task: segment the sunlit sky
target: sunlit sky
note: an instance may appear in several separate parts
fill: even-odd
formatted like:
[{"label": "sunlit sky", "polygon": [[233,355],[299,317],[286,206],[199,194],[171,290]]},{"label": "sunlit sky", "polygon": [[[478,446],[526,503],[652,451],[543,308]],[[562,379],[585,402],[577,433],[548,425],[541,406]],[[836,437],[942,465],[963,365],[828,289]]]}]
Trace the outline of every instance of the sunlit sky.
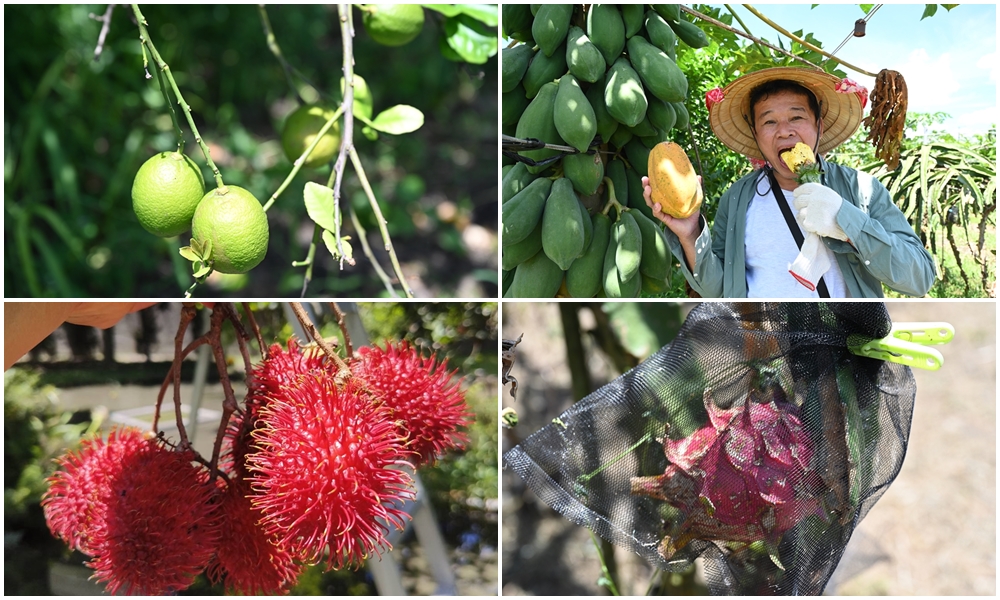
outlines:
[{"label": "sunlit sky", "polygon": [[[907,84],[909,112],[944,112],[952,115],[944,124],[944,129],[954,133],[982,133],[997,122],[996,95],[997,85],[996,4],[962,4],[949,11],[939,6],[937,15],[921,20],[925,4],[885,4],[868,20],[866,37],[850,39],[836,56],[874,74],[884,68],[901,72]],[[857,4],[823,4],[813,8],[808,4],[788,4],[776,5],[754,4],[758,10],[789,31],[811,32],[823,45],[824,50],[833,51],[854,28],[854,22],[866,15]],[[739,5],[729,4],[737,11],[752,34],[774,41],[781,35]],[[844,68],[849,77],[872,90],[874,79]]]}]

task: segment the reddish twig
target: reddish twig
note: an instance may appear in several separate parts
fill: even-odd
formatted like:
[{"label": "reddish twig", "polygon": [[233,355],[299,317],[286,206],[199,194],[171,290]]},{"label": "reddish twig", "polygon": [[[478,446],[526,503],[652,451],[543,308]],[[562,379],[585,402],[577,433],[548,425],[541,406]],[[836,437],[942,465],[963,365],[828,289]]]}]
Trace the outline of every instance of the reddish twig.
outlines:
[{"label": "reddish twig", "polygon": [[342,333],[344,339],[346,356],[351,357],[353,356],[353,352],[351,340],[348,330],[345,324],[345,317],[343,313],[336,302],[329,302],[331,309],[337,319],[337,323]]},{"label": "reddish twig", "polygon": [[295,302],[291,302],[291,306],[304,331],[311,337],[326,355],[329,358],[338,366],[338,370],[348,370],[346,363],[336,354],[334,350],[322,336],[318,330],[309,318],[301,303]]},{"label": "reddish twig", "polygon": [[249,302],[243,302],[242,306],[246,314],[251,328],[256,338],[262,358],[267,358],[267,348],[262,337],[262,335],[254,317]]},{"label": "reddish twig", "polygon": [[[178,329],[175,339],[175,354],[173,363],[168,377],[172,376],[174,392],[174,402],[181,447],[185,449],[190,447],[184,426],[180,405],[180,365],[183,355],[181,347],[188,327],[197,314],[197,310],[192,303],[185,303],[181,311]],[[155,432],[158,427],[159,418],[166,382],[165,382],[157,402],[152,427]]]},{"label": "reddish twig", "polygon": [[209,342],[208,333],[189,343],[180,354],[180,361],[172,364],[161,386],[158,396],[152,426],[153,431],[157,431],[158,422],[163,398],[165,397],[166,388],[173,382],[173,377],[175,370],[175,363],[178,369],[180,364],[193,350]]},{"label": "reddish twig", "polygon": [[221,343],[221,327],[223,319],[227,317],[227,312],[232,310],[231,305],[218,302],[213,309],[211,323],[210,339],[214,357],[224,392],[223,412],[213,449],[210,466],[212,480],[216,476],[218,469],[218,460],[224,435],[231,415],[237,408],[237,404],[228,373],[228,369]]}]

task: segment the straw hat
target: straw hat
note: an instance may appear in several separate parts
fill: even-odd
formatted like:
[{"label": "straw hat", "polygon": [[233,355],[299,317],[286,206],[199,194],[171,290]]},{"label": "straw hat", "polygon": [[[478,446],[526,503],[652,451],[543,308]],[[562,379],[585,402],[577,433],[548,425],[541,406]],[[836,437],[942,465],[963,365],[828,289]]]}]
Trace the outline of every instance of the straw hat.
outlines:
[{"label": "straw hat", "polygon": [[750,127],[750,110],[749,101],[751,93],[758,86],[771,80],[784,79],[796,82],[813,92],[820,106],[823,130],[817,151],[822,154],[836,147],[851,137],[860,125],[863,114],[862,92],[867,97],[867,91],[853,82],[815,69],[788,67],[777,67],[760,70],[741,76],[722,90],[723,99],[712,104],[709,110],[710,124],[716,136],[727,146],[735,151],[752,158],[763,159]]}]

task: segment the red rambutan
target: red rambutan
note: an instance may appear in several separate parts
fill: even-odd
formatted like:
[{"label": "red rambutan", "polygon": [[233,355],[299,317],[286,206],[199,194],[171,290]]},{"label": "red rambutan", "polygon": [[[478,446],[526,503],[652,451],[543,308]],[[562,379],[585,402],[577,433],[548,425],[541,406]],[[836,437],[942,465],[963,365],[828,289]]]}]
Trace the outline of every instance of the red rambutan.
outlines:
[{"label": "red rambutan", "polygon": [[105,531],[93,548],[94,559],[90,563],[98,580],[106,582],[108,591],[113,594],[121,591],[127,594],[162,595],[186,589],[215,553],[219,532],[215,486],[206,482],[205,469],[193,463],[194,452],[172,450],[155,438],[130,447],[121,457],[117,474],[109,478],[103,505]]},{"label": "red rambutan", "polygon": [[414,497],[409,474],[393,467],[408,455],[396,433],[390,412],[350,379],[341,386],[330,376],[312,373],[300,376],[294,384],[283,386],[260,410],[257,428],[253,433],[258,451],[247,456],[247,466],[252,475],[253,505],[263,513],[261,523],[266,533],[301,560],[311,563],[319,562],[325,550],[328,569],[358,564],[372,554],[389,547],[386,537],[389,524],[402,529],[406,515],[401,509],[403,501]]},{"label": "red rambutan", "polygon": [[460,382],[452,382],[454,371],[448,372],[446,361],[437,364],[434,356],[425,358],[405,341],[397,346],[388,343],[384,350],[376,346],[359,348],[357,359],[351,363],[352,374],[363,381],[393,412],[392,418],[397,422],[400,435],[407,440],[407,447],[418,455],[417,465],[432,462],[436,456],[450,449],[461,448],[467,441],[467,435],[457,429],[468,425],[472,415],[468,412]]},{"label": "red rambutan", "polygon": [[221,520],[221,530],[217,552],[206,572],[213,584],[225,579],[227,591],[247,595],[268,595],[287,591],[297,580],[303,569],[302,565],[295,564],[291,553],[265,533],[259,522],[262,515],[260,511],[252,507],[249,486],[244,480],[232,479],[223,494],[220,506]]}]

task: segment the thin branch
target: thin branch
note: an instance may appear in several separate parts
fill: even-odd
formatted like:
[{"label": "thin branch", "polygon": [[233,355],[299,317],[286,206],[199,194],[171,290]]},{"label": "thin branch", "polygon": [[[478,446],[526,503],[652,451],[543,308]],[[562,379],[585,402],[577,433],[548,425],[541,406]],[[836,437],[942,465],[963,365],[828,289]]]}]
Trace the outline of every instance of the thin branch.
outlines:
[{"label": "thin branch", "polygon": [[103,16],[99,17],[92,13],[89,14],[89,17],[95,20],[102,22],[102,26],[100,31],[98,40],[94,54],[94,62],[98,61],[102,53],[106,38],[109,31],[113,10],[116,5],[114,4],[109,4]]},{"label": "thin branch", "polygon": [[267,357],[267,348],[262,337],[259,326],[257,324],[249,302],[243,302],[242,306],[250,324],[251,329],[255,336],[263,359]]},{"label": "thin branch", "polygon": [[[749,29],[749,28],[736,11],[728,4],[724,4],[725,7],[743,28],[743,29],[748,35],[753,36]],[[755,40],[754,43],[760,54],[766,58],[770,56],[764,49],[760,41]]]},{"label": "thin branch", "polygon": [[270,208],[292,181],[313,151],[319,144],[329,130],[341,115],[343,110],[342,107],[337,109],[331,117],[317,133],[313,141],[300,157],[294,161],[292,170],[276,191],[262,207],[265,212]]},{"label": "thin branch", "polygon": [[321,239],[323,229],[318,223],[314,223],[314,230],[307,254],[306,258],[302,261],[293,261],[291,266],[296,267],[306,266],[300,297],[305,299],[308,286],[312,279],[315,262],[315,256],[317,247]]},{"label": "thin branch", "polygon": [[346,356],[349,357],[353,356],[353,350],[350,335],[345,323],[345,317],[343,313],[336,302],[330,302],[329,304],[333,313],[337,319],[337,323],[342,333],[344,339]]},{"label": "thin branch", "polygon": [[201,136],[194,122],[190,107],[183,97],[170,70],[169,66],[162,58],[152,42],[147,29],[147,23],[137,4],[131,4],[140,32],[140,37],[144,50],[147,46],[157,65],[166,77],[177,101],[184,113],[195,140],[200,146],[208,164],[214,175],[218,187],[223,187],[224,183],[220,172],[211,157],[209,148]]},{"label": "thin branch", "polygon": [[748,4],[742,5],[752,13],[780,33],[799,43],[805,47],[835,61],[840,64],[857,72],[873,78],[879,76],[875,73],[872,73],[846,62],[832,55],[791,33],[772,21],[752,6]]},{"label": "thin branch", "polygon": [[360,182],[372,208],[387,252],[396,275],[407,298],[413,298],[412,293],[400,266],[387,229],[386,222],[367,178],[362,164],[355,148],[351,146],[349,150],[352,163],[359,177]]},{"label": "thin branch", "polygon": [[228,368],[221,342],[221,328],[223,319],[226,318],[227,309],[232,310],[231,306],[223,303],[217,303],[212,311],[210,337],[213,354],[224,392],[223,411],[214,445],[210,466],[212,480],[216,476],[218,469],[218,460],[224,435],[231,415],[237,408],[237,404],[228,372]]},{"label": "thin branch", "polygon": [[344,254],[341,237],[341,219],[337,218],[341,199],[341,189],[348,151],[353,148],[353,110],[354,88],[353,76],[354,72],[353,43],[354,32],[351,20],[351,4],[337,4],[342,38],[343,56],[344,90],[342,107],[344,111],[341,145],[334,169],[336,176],[333,188],[334,206],[335,237],[337,252],[340,257],[340,268],[343,269]]},{"label": "thin branch", "polygon": [[[186,303],[182,308],[177,332],[175,336],[175,355],[172,367],[173,375],[173,392],[175,411],[175,416],[179,433],[181,448],[186,449],[190,448],[181,412],[180,391],[180,363],[182,359],[182,345],[188,326],[197,314],[197,309],[191,304]],[[156,408],[152,425],[154,432],[157,428],[162,400],[162,394]]]},{"label": "thin branch", "polygon": [[314,324],[309,318],[301,303],[297,302],[290,303],[294,313],[302,326],[304,331],[311,337],[326,355],[329,358],[337,365],[339,370],[348,370],[346,363],[337,355],[335,351],[322,336]]},{"label": "thin branch", "polygon": [[732,33],[750,40],[759,45],[765,46],[779,53],[817,69],[823,70],[820,67],[805,59],[795,55],[790,52],[769,43],[706,15],[682,5],[681,10],[699,19]]},{"label": "thin branch", "polygon": [[392,283],[391,279],[381,266],[377,258],[374,254],[367,240],[367,232],[361,223],[353,209],[349,208],[348,212],[353,226],[358,235],[358,241],[361,243],[363,252],[370,261],[378,276],[387,290],[394,299],[399,297]]}]

